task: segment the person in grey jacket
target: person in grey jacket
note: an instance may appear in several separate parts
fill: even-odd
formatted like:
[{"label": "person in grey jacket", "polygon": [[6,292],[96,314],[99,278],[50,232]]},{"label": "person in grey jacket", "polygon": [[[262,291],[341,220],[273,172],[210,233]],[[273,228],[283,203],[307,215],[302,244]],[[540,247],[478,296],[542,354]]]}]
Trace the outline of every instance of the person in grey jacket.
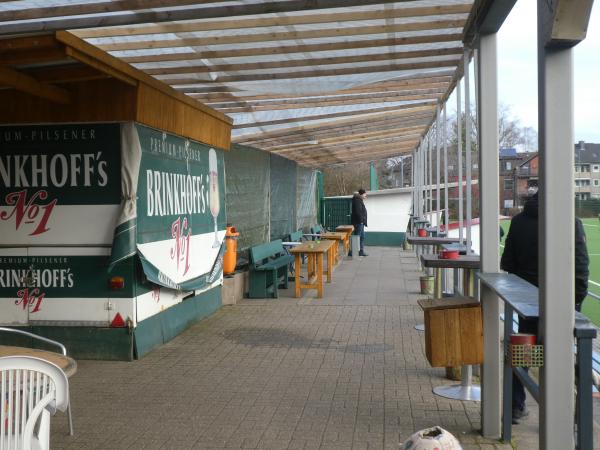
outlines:
[{"label": "person in grey jacket", "polygon": [[[364,204],[364,200],[367,196],[366,191],[362,188],[352,197],[352,204],[351,223],[354,227],[354,234],[360,236],[360,247],[359,256],[368,256],[364,251],[364,229],[367,225],[367,210]],[[352,256],[352,252],[350,251],[348,256]]]}]

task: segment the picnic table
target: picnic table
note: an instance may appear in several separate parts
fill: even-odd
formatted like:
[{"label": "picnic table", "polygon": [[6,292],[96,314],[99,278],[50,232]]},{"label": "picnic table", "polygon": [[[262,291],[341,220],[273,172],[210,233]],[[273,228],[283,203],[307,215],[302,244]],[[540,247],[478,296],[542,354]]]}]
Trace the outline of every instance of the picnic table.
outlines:
[{"label": "picnic table", "polygon": [[[326,266],[327,282],[332,282],[332,272],[334,257],[333,252],[335,241],[331,240],[323,240],[319,242],[313,241],[305,242],[289,250],[290,253],[295,256],[295,298],[301,298],[301,289],[316,289],[318,294],[318,298],[322,298],[324,287],[323,277],[324,271],[323,265],[324,255],[326,255],[327,267]],[[301,280],[302,255],[307,255],[307,282],[303,284]]]},{"label": "picnic table", "polygon": [[352,234],[354,230],[354,226],[352,225],[340,225],[336,227],[335,231],[338,232],[342,232],[346,234],[346,238],[344,241],[344,248],[345,254],[348,254],[350,247],[350,237]]},{"label": "picnic table", "polygon": [[334,264],[338,264],[339,246],[339,242],[342,242],[344,250],[347,246],[348,235],[344,232],[325,232],[320,235],[321,239],[331,240],[335,242],[334,257]]}]

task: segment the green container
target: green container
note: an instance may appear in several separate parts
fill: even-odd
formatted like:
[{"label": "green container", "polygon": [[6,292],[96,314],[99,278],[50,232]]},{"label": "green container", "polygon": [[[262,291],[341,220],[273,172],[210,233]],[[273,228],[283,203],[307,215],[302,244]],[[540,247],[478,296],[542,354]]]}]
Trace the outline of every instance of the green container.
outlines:
[{"label": "green container", "polygon": [[421,294],[429,295],[433,295],[434,293],[434,287],[435,277],[430,275],[420,276],[420,284]]}]

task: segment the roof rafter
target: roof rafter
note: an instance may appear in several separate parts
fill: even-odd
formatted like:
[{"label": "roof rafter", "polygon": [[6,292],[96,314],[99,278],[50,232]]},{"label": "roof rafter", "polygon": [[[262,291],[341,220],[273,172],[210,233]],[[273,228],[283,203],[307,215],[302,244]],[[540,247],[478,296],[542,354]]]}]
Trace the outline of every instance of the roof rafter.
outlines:
[{"label": "roof rafter", "polygon": [[37,21],[21,21],[0,23],[0,34],[9,34],[84,28],[88,28],[161,22],[226,17],[314,10],[393,3],[398,0],[288,0],[284,1],[268,1],[252,4],[223,5],[203,7],[198,5],[180,9],[162,9],[158,11],[141,10],[137,11],[120,11],[109,14],[87,15],[44,19]]},{"label": "roof rafter", "polygon": [[434,110],[436,102],[432,102],[428,101],[414,104],[376,108],[339,112],[327,114],[313,115],[309,116],[279,119],[268,121],[239,124],[234,124],[233,129],[250,128],[294,122],[302,122],[329,118],[349,116],[356,116],[388,111],[409,110],[415,111]]},{"label": "roof rafter", "polygon": [[437,49],[404,51],[400,52],[389,52],[383,53],[335,57],[315,58],[307,58],[291,60],[275,61],[267,61],[233,64],[199,65],[176,67],[164,67],[153,69],[142,69],[147,73],[151,75],[164,75],[194,73],[221,72],[253,70],[260,70],[278,68],[292,68],[340,64],[346,64],[360,62],[385,61],[398,59],[431,57],[455,55],[463,55],[463,49],[459,46]]},{"label": "roof rafter", "polygon": [[80,30],[76,32],[79,37],[86,38],[125,36],[168,33],[177,33],[199,31],[221,30],[281,26],[357,21],[376,20],[383,20],[453,14],[464,14],[470,12],[471,4],[444,5],[419,7],[407,7],[391,9],[365,10],[357,11],[291,15],[284,16],[278,15],[271,15],[267,17],[253,18],[239,18],[235,20],[220,20],[166,23],[131,27],[130,26]]},{"label": "roof rafter", "polygon": [[212,50],[180,53],[174,52],[130,56],[120,54],[119,59],[129,63],[140,63],[170,61],[183,61],[205,59],[252,56],[317,52],[366,48],[399,46],[443,42],[460,42],[463,34],[457,33],[408,37],[361,40],[357,41],[280,46],[276,47],[264,47],[222,50]]},{"label": "roof rafter", "polygon": [[[279,73],[269,73],[238,75],[227,75],[218,77],[213,80],[202,80],[202,83],[210,84],[258,81],[283,80],[291,79],[308,78],[375,73],[389,72],[410,70],[442,68],[456,67],[460,62],[460,58],[450,59],[412,63],[401,63],[373,66],[366,66],[332,69],[298,71]],[[192,84],[199,81],[193,78],[171,79],[160,79],[167,84],[174,85],[183,85]]]},{"label": "roof rafter", "polygon": [[422,31],[426,30],[462,28],[466,20],[450,19],[452,20],[439,20],[427,22],[419,22],[390,25],[382,25],[355,27],[331,28],[313,30],[257,33],[191,38],[183,38],[164,40],[157,40],[150,35],[147,40],[120,42],[106,44],[96,43],[94,44],[105,51],[115,51],[149,49],[218,45],[241,43],[253,43],[334,37],[340,37],[383,34],[399,32]]}]

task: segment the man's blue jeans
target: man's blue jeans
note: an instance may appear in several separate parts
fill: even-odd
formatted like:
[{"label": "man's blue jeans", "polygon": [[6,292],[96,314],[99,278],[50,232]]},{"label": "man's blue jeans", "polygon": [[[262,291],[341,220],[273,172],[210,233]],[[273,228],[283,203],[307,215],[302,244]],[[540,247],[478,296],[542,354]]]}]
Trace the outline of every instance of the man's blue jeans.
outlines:
[{"label": "man's blue jeans", "polygon": [[353,225],[355,226],[353,234],[355,235],[359,235],[360,237],[360,253],[364,253],[364,239],[365,235],[364,230],[364,224],[359,224]]}]

